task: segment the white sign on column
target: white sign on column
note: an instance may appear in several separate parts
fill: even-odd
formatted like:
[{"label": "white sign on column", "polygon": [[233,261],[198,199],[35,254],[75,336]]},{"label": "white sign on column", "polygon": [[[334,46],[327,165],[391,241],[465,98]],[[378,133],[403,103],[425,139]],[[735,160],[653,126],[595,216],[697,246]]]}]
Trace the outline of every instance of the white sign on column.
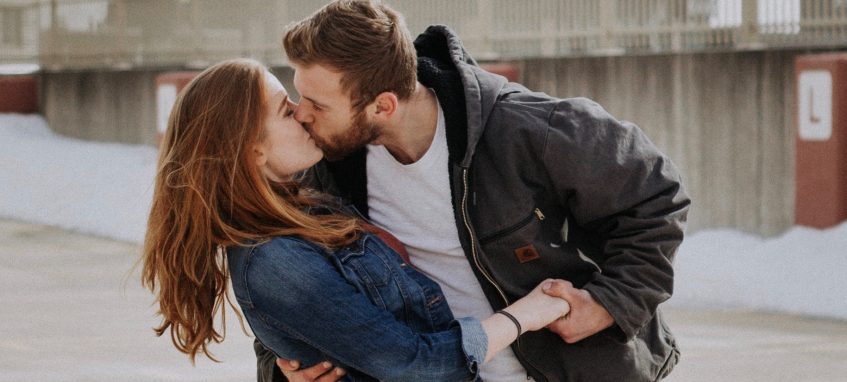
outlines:
[{"label": "white sign on column", "polygon": [[175,84],[163,84],[158,87],[157,92],[157,129],[160,134],[164,134],[167,128],[167,125],[170,113],[175,103],[177,96],[177,90]]},{"label": "white sign on column", "polygon": [[832,135],[832,74],[826,70],[807,70],[801,72],[799,76],[798,93],[799,135],[802,140],[813,141],[827,141]]}]

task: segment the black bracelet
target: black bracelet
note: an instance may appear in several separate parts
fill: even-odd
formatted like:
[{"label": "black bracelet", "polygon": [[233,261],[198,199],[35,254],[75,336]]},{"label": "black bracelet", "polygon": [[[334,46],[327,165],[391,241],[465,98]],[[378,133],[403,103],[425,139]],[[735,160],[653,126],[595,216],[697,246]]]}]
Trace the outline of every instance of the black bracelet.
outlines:
[{"label": "black bracelet", "polygon": [[518,320],[511,314],[503,310],[499,310],[494,313],[497,314],[501,314],[505,316],[511,320],[515,325],[517,329],[518,333],[516,340],[519,338],[522,333],[522,329],[520,324]]}]

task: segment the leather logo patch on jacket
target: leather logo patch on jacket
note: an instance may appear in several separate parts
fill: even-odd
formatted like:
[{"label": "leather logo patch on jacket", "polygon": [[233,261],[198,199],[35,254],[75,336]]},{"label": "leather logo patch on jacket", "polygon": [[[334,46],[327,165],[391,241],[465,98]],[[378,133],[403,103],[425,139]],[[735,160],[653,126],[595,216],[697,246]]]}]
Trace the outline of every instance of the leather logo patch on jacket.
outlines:
[{"label": "leather logo patch on jacket", "polygon": [[520,263],[524,263],[535,260],[540,258],[540,256],[535,248],[531,243],[529,245],[515,249],[514,252],[517,258]]}]

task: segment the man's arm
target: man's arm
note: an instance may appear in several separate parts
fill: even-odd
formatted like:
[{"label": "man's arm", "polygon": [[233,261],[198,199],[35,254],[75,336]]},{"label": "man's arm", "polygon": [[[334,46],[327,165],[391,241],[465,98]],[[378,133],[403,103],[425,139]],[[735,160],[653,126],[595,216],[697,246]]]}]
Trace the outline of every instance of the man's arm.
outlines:
[{"label": "man's arm", "polygon": [[257,340],[254,340],[254,349],[257,359],[257,378],[258,382],[289,382],[277,367],[276,362],[276,356],[268,349]]},{"label": "man's arm", "polygon": [[586,290],[576,288],[568,282],[561,282],[544,291],[546,294],[566,300],[572,307],[569,314],[550,324],[547,328],[560,336],[567,343],[575,343],[614,325],[614,319],[605,308],[596,301]]},{"label": "man's arm", "polygon": [[299,362],[279,359],[268,349],[261,344],[258,340],[254,340],[254,347],[257,357],[257,378],[258,382],[335,382],[342,378],[346,373],[343,369],[334,366],[328,362],[319,363],[311,367],[304,369],[300,369]]},{"label": "man's arm", "polygon": [[597,104],[587,99],[572,99],[561,102],[550,116],[550,126],[541,158],[552,182],[559,202],[570,211],[570,219],[600,245],[600,254],[592,257],[602,269],[581,289],[562,290],[559,294],[579,301],[572,301],[572,316],[553,325],[552,329],[564,337],[578,340],[610,326],[610,317],[627,338],[631,338],[652,318],[658,305],[670,297],[673,287],[672,259],[681,242],[690,201],[683,190],[679,174],[670,160],[655,147],[638,127],[616,120]]}]

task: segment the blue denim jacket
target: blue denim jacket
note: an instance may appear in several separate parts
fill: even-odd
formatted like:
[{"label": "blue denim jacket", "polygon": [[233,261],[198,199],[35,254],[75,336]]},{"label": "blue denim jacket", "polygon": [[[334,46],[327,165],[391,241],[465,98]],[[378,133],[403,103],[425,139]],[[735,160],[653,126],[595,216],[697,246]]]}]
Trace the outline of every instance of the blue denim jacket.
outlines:
[{"label": "blue denim jacket", "polygon": [[487,347],[487,338],[479,321],[472,318],[454,319],[439,286],[407,264],[393,250],[372,234],[364,234],[355,244],[332,253],[315,244],[296,237],[278,237],[253,247],[230,247],[226,251],[235,297],[256,337],[279,357],[299,360],[305,367],[327,360],[348,370],[345,381],[457,381],[478,380],[478,363],[483,362]]}]

